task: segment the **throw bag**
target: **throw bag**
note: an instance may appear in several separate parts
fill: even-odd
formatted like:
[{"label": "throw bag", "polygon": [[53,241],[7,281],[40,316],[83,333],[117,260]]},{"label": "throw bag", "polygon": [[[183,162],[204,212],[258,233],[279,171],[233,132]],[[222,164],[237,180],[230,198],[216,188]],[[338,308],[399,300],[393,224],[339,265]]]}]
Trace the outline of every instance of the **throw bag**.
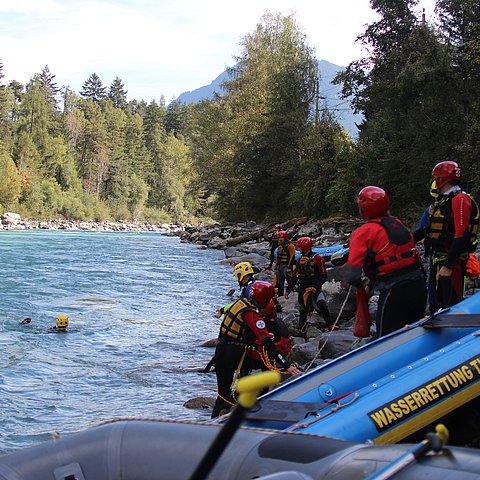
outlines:
[{"label": "throw bag", "polygon": [[370,330],[371,320],[369,311],[368,306],[368,299],[367,294],[363,286],[358,286],[356,292],[356,313],[355,317],[354,330],[353,332],[356,337],[364,338],[370,336]]}]

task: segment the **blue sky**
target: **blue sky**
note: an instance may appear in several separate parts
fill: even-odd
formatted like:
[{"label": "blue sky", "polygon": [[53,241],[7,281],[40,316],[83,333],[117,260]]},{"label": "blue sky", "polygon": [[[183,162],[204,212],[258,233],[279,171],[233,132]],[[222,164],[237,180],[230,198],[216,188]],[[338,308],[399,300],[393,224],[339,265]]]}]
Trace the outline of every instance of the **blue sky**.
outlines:
[{"label": "blue sky", "polygon": [[[104,85],[108,87],[116,76],[122,79],[128,92],[128,99],[146,100],[159,99],[163,94],[167,103],[174,97],[208,84],[234,62],[233,57],[241,51],[240,42],[242,37],[253,30],[266,10],[288,14],[294,12],[309,44],[315,48],[317,58],[343,66],[363,55],[360,46],[355,44],[355,39],[375,17],[368,0],[246,0],[231,2],[227,0],[0,0],[0,58],[4,65],[5,80],[15,80],[25,83],[47,64],[59,87],[66,85],[78,93],[83,83],[94,71],[99,75]],[[432,17],[434,0],[421,0],[428,18]]]}]

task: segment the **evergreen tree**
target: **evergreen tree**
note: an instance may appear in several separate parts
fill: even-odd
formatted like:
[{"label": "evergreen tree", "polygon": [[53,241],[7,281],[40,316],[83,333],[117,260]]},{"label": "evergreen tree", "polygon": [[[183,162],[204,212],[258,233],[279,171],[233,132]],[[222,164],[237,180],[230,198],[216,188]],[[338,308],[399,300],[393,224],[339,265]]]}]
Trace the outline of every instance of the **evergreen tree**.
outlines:
[{"label": "evergreen tree", "polygon": [[178,100],[173,99],[167,108],[167,112],[165,120],[165,129],[167,133],[173,133],[177,136],[183,134],[186,126],[187,118],[187,108],[185,104]]},{"label": "evergreen tree", "polygon": [[380,185],[389,192],[394,208],[415,210],[429,201],[428,186],[433,165],[451,155],[461,135],[461,113],[458,107],[454,70],[450,53],[433,29],[416,18],[412,10],[417,4],[416,0],[371,0],[372,6],[381,18],[367,27],[365,33],[358,37],[367,48],[371,55],[350,64],[336,79],[343,82],[343,97],[347,98],[352,95],[356,110],[364,113],[365,121],[360,127],[359,145],[353,152],[361,157],[350,162],[351,168],[356,168],[363,183]]},{"label": "evergreen tree", "polygon": [[104,87],[100,78],[96,73],[92,73],[88,79],[83,83],[81,93],[80,93],[83,98],[90,99],[96,103],[98,103],[106,98],[106,87]]},{"label": "evergreen tree", "polygon": [[55,108],[57,103],[56,96],[60,91],[57,85],[54,81],[55,75],[50,72],[48,65],[45,65],[38,77],[40,84],[44,91],[46,100]]},{"label": "evergreen tree", "polygon": [[108,97],[112,101],[115,108],[125,109],[127,106],[127,91],[125,91],[124,85],[121,79],[117,76],[112,83],[109,90]]}]

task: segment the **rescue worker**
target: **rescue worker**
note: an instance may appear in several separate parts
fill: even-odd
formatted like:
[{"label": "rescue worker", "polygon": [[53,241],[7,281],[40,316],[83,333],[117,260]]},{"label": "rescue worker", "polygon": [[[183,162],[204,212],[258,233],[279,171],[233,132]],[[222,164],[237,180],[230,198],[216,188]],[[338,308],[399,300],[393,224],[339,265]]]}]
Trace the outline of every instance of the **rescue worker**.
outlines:
[{"label": "rescue worker", "polygon": [[[281,319],[277,314],[281,309],[275,298],[268,303],[266,307],[262,308],[259,313],[265,321],[266,327],[278,351],[285,357],[289,354],[292,348],[293,342],[290,336],[287,325]],[[247,354],[255,360],[260,360],[264,365],[264,369],[268,369],[273,360],[275,363],[275,359],[269,359],[268,354],[259,339],[256,339],[255,344],[255,348],[251,349]]]},{"label": "rescue worker", "polygon": [[278,238],[278,232],[282,230],[280,224],[275,224],[273,232],[271,237],[269,240],[270,251],[269,256],[269,264],[265,266],[266,271],[267,270],[271,270],[275,260],[275,249],[276,251],[279,245]]},{"label": "rescue worker", "polygon": [[362,272],[366,275],[370,282],[370,289],[380,291],[376,317],[377,338],[385,335],[422,318],[425,312],[427,292],[424,272],[411,234],[399,219],[389,214],[390,203],[388,195],[384,190],[376,186],[367,186],[360,191],[357,199],[360,215],[368,221],[353,232],[350,238],[349,259],[344,267],[349,283],[354,286],[362,285]]},{"label": "rescue worker", "polygon": [[291,241],[290,243],[288,232],[284,231],[278,231],[278,237],[279,245],[277,251],[277,258],[274,269],[274,285],[277,289],[277,294],[279,297],[284,295],[285,282],[286,280],[288,286],[291,282],[291,278],[295,261],[295,256],[296,252],[295,247]]},{"label": "rescue worker", "polygon": [[309,237],[300,237],[297,242],[297,247],[300,251],[301,257],[297,260],[293,274],[293,282],[288,286],[285,297],[288,298],[289,294],[298,282],[298,299],[297,299],[300,315],[299,326],[301,331],[305,330],[308,315],[314,311],[318,312],[324,320],[328,329],[330,330],[334,329],[334,322],[332,322],[329,310],[322,290],[322,286],[325,282],[327,278],[326,262],[322,256],[313,252],[313,240]]},{"label": "rescue worker", "polygon": [[[416,229],[413,233],[414,242],[420,236],[424,237],[426,228],[429,223],[430,212],[437,202],[439,195],[435,180],[430,185],[430,194],[433,200],[431,204],[427,207],[422,216]],[[434,313],[436,304],[435,299],[436,280],[434,275],[433,260],[431,253],[428,248],[425,248],[424,256],[428,259],[428,278],[427,282],[428,300],[428,305],[429,311],[432,315]]]},{"label": "rescue worker", "polygon": [[435,304],[434,311],[454,305],[463,299],[466,262],[469,254],[476,249],[479,218],[479,210],[478,206],[471,196],[462,190],[459,184],[462,178],[462,170],[455,161],[445,161],[437,164],[433,169],[432,174],[438,190],[439,196],[435,204],[431,207],[428,221],[424,229],[417,232],[414,240],[418,241],[424,238],[425,249],[433,258],[433,278],[436,282],[435,289]]},{"label": "rescue worker", "polygon": [[67,315],[63,314],[58,314],[56,318],[56,324],[57,325],[48,327],[48,332],[68,333],[67,332],[67,328],[69,324],[69,319]]},{"label": "rescue worker", "polygon": [[232,388],[241,369],[249,370],[262,368],[261,363],[246,355],[249,348],[254,346],[257,339],[278,366],[285,370],[293,376],[301,372],[278,352],[266,327],[265,321],[258,311],[266,307],[273,298],[275,293],[274,288],[269,282],[257,281],[250,287],[250,301],[245,297],[240,297],[226,312],[221,325],[215,355],[215,371],[217,380],[218,394],[212,413],[212,418],[219,416],[223,410],[229,410],[235,402],[232,393]]},{"label": "rescue worker", "polygon": [[[233,273],[241,289],[240,296],[247,296],[247,288],[255,282],[254,271],[252,265],[248,262],[240,262],[234,266]],[[219,319],[231,306],[233,302],[221,308],[216,310],[214,316]]]}]

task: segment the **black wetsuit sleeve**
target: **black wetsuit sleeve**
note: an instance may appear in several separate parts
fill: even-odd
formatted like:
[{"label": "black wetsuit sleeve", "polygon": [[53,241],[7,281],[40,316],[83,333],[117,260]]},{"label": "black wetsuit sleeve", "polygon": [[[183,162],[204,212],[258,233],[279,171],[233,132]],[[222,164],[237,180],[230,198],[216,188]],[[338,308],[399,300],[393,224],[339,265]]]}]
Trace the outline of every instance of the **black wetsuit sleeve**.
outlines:
[{"label": "black wetsuit sleeve", "polygon": [[462,253],[466,251],[467,245],[467,241],[466,239],[470,232],[467,230],[463,237],[454,238],[454,239],[448,252],[448,254],[444,264],[446,267],[451,269],[459,259]]},{"label": "black wetsuit sleeve", "polygon": [[265,337],[262,341],[263,346],[265,347],[270,357],[276,360],[276,361],[282,368],[287,369],[291,366],[290,362],[284,357],[281,354],[277,349],[275,345],[270,337]]},{"label": "black wetsuit sleeve", "polygon": [[357,266],[347,265],[341,268],[343,268],[346,275],[347,280],[349,284],[353,286],[357,286],[361,285],[362,281],[362,268]]},{"label": "black wetsuit sleeve", "polygon": [[426,230],[425,227],[422,227],[412,232],[413,239],[415,243],[417,243],[425,238],[426,234]]},{"label": "black wetsuit sleeve", "polygon": [[272,267],[275,260],[274,258],[275,252],[275,251],[278,247],[278,240],[274,239],[272,239],[270,243],[270,267]]}]

